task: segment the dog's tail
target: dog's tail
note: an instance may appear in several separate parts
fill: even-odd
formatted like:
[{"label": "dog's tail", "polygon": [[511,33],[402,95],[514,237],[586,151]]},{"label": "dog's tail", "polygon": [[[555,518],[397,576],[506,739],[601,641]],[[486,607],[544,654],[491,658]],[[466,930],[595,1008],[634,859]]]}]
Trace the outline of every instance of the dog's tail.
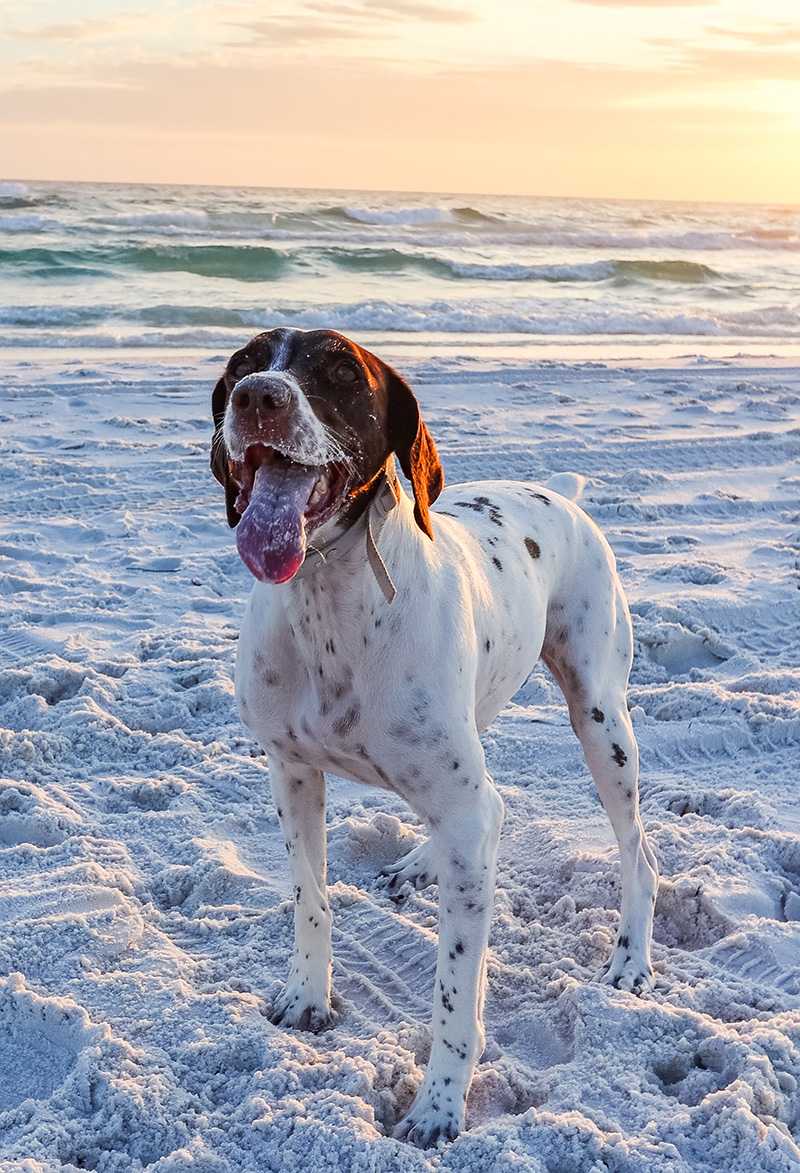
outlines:
[{"label": "dog's tail", "polygon": [[555,473],[546,483],[546,487],[573,502],[578,502],[583,492],[586,482],[586,478],[580,474],[569,472]]}]

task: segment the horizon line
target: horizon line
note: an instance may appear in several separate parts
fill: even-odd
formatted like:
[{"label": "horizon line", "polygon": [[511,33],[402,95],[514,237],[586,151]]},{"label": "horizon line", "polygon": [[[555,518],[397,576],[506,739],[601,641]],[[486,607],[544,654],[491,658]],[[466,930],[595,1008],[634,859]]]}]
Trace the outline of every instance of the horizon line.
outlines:
[{"label": "horizon line", "polygon": [[538,194],[529,192],[473,191],[462,191],[455,189],[403,189],[378,187],[370,188],[351,188],[298,185],[284,185],[276,186],[246,183],[205,183],[178,181],[72,179],[13,176],[0,178],[0,184],[17,184],[40,183],[65,184],[78,186],[203,188],[213,190],[227,190],[244,189],[253,191],[294,192],[327,192],[335,194],[379,194],[417,197],[422,196],[578,201],[602,201],[619,203],[693,205],[728,207],[745,207],[786,208],[800,211],[800,203],[781,200],[735,200],[641,196]]}]

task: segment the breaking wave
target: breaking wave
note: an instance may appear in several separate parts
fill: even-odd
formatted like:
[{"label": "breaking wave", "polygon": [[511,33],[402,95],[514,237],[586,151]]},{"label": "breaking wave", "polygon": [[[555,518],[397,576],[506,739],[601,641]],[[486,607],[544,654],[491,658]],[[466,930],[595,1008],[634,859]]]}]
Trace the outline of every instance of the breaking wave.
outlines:
[{"label": "breaking wave", "polygon": [[50,272],[55,276],[88,276],[129,269],[144,272],[185,272],[202,276],[248,282],[273,281],[285,275],[291,267],[337,268],[345,272],[384,274],[414,272],[445,280],[570,283],[657,281],[696,284],[719,278],[720,274],[705,264],[683,260],[608,260],[580,263],[535,264],[459,261],[420,251],[395,248],[329,247],[315,246],[291,250],[248,244],[145,244],[132,243],[92,247],[60,248],[40,246],[0,249],[0,266],[18,267],[45,279]]},{"label": "breaking wave", "polygon": [[100,347],[124,345],[148,346],[237,345],[250,333],[279,326],[338,329],[342,332],[508,334],[561,337],[599,335],[614,335],[701,338],[800,338],[800,313],[780,306],[762,311],[696,314],[645,311],[637,313],[622,305],[598,305],[588,310],[582,301],[565,301],[556,306],[545,301],[503,303],[472,301],[423,305],[374,301],[324,306],[280,305],[234,309],[224,306],[189,306],[165,304],[131,310],[121,306],[21,306],[0,310],[0,323],[4,328],[5,345],[66,346],[80,344]]}]

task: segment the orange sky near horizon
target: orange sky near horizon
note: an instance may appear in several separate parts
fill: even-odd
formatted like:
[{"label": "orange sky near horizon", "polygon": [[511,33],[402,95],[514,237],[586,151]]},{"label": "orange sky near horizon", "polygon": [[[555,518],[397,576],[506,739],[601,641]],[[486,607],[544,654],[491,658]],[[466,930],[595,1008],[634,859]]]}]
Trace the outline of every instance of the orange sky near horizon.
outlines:
[{"label": "orange sky near horizon", "polygon": [[796,0],[761,0],[756,16],[751,0],[276,0],[129,0],[7,0],[0,18],[0,144],[3,178],[489,193],[800,204],[800,19]]}]

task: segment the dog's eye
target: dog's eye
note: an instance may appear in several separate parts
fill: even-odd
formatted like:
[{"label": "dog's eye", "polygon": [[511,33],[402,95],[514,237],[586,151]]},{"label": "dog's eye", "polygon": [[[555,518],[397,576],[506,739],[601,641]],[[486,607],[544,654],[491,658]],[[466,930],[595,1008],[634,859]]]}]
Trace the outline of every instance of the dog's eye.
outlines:
[{"label": "dog's eye", "polygon": [[335,377],[339,382],[346,383],[351,383],[355,381],[357,377],[357,372],[350,364],[344,363],[338,366],[335,371]]},{"label": "dog's eye", "polygon": [[243,360],[239,360],[233,367],[231,372],[234,379],[237,381],[252,373],[254,368],[251,362],[245,359]]}]

